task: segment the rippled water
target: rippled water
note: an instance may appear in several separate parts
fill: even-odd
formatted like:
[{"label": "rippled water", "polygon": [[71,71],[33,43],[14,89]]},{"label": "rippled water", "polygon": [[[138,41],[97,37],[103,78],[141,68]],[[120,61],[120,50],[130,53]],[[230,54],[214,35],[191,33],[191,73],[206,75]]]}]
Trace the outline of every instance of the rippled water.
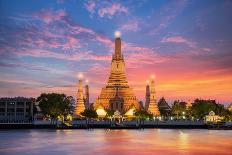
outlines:
[{"label": "rippled water", "polygon": [[210,154],[214,155],[219,154],[227,155],[232,154],[232,131],[214,130],[182,130],[160,129],[129,130],[113,130],[95,129],[93,130],[0,130],[0,155],[8,155],[12,154],[23,155],[64,155],[68,154],[77,155],[88,154],[93,155],[105,155],[110,154],[114,155],[133,154],[162,154],[166,155],[183,154]]}]

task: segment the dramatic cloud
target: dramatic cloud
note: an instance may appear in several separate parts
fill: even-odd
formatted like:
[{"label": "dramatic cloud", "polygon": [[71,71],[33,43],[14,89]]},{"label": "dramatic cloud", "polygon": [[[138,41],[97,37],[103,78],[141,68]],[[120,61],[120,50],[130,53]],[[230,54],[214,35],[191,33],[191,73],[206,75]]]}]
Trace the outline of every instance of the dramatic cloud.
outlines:
[{"label": "dramatic cloud", "polygon": [[[163,96],[169,101],[176,99],[184,100],[193,99],[197,97],[216,99],[220,102],[227,103],[231,102],[231,85],[232,81],[231,72],[232,65],[231,44],[232,23],[231,18],[231,2],[205,2],[200,3],[185,1],[168,1],[164,3],[157,1],[144,1],[140,2],[128,1],[91,1],[58,1],[53,5],[45,5],[40,2],[29,1],[25,3],[21,1],[23,7],[19,9],[17,5],[9,5],[3,1],[0,22],[0,92],[1,96],[31,96],[36,97],[43,92],[59,92],[76,97],[76,90],[77,74],[81,71],[90,82],[91,103],[98,96],[108,79],[112,55],[114,51],[114,38],[113,34],[116,29],[122,31],[122,50],[125,60],[128,81],[139,100],[144,100],[145,92],[145,80],[149,78],[151,74],[156,74],[156,84],[157,98]],[[32,5],[38,5],[35,9]]]},{"label": "dramatic cloud", "polygon": [[185,38],[181,36],[174,36],[170,37],[166,37],[161,40],[162,43],[171,43],[184,44],[188,45],[190,47],[195,47],[196,45],[194,44],[197,44],[193,42],[188,40]]},{"label": "dramatic cloud", "polygon": [[134,31],[135,32],[139,30],[139,28],[138,21],[134,20],[130,20],[132,21],[128,21],[125,25],[124,23],[119,29],[123,31]]},{"label": "dramatic cloud", "polygon": [[98,15],[101,17],[105,17],[105,16],[109,18],[113,18],[111,17],[117,13],[128,13],[128,8],[118,3],[113,3],[112,5],[101,8],[98,10]]},{"label": "dramatic cloud", "polygon": [[167,28],[174,19],[177,18],[178,15],[181,14],[187,5],[187,1],[185,0],[181,0],[183,1],[177,1],[179,2],[174,1],[170,1],[162,7],[151,16],[150,16],[148,20],[152,20],[154,24],[148,24],[148,26],[146,26],[146,28],[148,32],[148,34],[152,35],[156,35],[157,33],[163,29]]},{"label": "dramatic cloud", "polygon": [[89,2],[85,3],[85,7],[87,10],[88,11],[92,14],[96,11],[94,10],[96,5],[94,1],[87,1]]}]

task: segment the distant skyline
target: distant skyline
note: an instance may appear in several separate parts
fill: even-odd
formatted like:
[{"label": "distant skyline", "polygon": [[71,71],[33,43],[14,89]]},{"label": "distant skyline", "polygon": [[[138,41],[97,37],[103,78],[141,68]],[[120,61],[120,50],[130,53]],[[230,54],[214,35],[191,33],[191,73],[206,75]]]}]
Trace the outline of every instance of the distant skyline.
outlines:
[{"label": "distant skyline", "polygon": [[114,31],[120,31],[123,46],[122,51],[125,58],[127,78],[129,83],[139,100],[145,100],[145,88],[146,82],[153,73],[156,77],[156,90],[158,99],[164,96],[170,104],[177,99],[186,101],[197,98],[208,99],[215,99],[219,102],[227,105],[232,102],[232,4],[231,0],[206,0],[202,1],[182,0],[144,0],[108,1],[54,0],[48,1],[10,0],[0,0],[0,97],[13,97],[17,96],[36,97],[45,92],[52,92],[63,93],[76,97],[78,74],[83,73],[84,79],[88,79],[90,90],[90,101],[93,102],[100,93],[101,89],[107,82],[109,76],[111,57],[114,50]]}]

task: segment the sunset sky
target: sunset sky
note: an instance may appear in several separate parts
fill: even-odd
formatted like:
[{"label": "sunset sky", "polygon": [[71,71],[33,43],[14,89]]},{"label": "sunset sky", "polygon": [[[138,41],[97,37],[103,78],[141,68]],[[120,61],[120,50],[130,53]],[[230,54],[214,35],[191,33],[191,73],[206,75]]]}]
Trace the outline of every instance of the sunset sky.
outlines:
[{"label": "sunset sky", "polygon": [[144,0],[110,1],[52,0],[0,0],[0,97],[11,97],[18,96],[35,97],[44,92],[57,92],[75,96],[77,90],[76,86],[78,73],[83,72],[85,79],[89,79],[90,99],[93,102],[107,82],[110,69],[111,57],[114,50],[114,34],[116,30],[120,31],[123,44],[122,50],[125,58],[127,79],[139,100],[145,100],[145,82],[152,73],[156,75],[156,86],[157,98],[164,96],[170,104],[176,99],[188,101],[196,98],[215,99],[219,102],[227,105],[232,102],[232,1],[214,0],[193,1],[177,0]]}]

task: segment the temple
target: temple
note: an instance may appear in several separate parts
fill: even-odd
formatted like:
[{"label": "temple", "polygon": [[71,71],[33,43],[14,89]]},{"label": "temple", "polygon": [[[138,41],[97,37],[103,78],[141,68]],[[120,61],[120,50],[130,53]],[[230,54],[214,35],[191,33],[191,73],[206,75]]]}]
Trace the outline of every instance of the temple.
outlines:
[{"label": "temple", "polygon": [[157,103],[156,97],[155,86],[154,81],[154,77],[152,77],[149,87],[147,89],[149,90],[148,94],[146,91],[146,95],[150,95],[145,97],[148,98],[148,101],[146,101],[147,105],[146,106],[147,109],[146,110],[150,113],[155,116],[159,116],[160,114],[160,113]]},{"label": "temple", "polygon": [[119,35],[116,35],[115,42],[115,51],[112,57],[110,74],[106,87],[102,88],[101,92],[99,96],[93,105],[94,109],[107,109],[116,111],[116,110],[120,112],[121,113],[126,113],[128,110],[133,109],[139,110],[142,108],[141,107],[136,97],[133,92],[132,88],[129,87],[126,77],[125,68],[125,64],[123,55],[121,49],[121,40]]},{"label": "temple", "polygon": [[82,85],[82,81],[83,80],[79,79],[78,85],[77,88],[78,86],[77,99],[75,113],[77,115],[81,115],[81,111],[82,113],[85,109],[85,101],[83,91]]}]

